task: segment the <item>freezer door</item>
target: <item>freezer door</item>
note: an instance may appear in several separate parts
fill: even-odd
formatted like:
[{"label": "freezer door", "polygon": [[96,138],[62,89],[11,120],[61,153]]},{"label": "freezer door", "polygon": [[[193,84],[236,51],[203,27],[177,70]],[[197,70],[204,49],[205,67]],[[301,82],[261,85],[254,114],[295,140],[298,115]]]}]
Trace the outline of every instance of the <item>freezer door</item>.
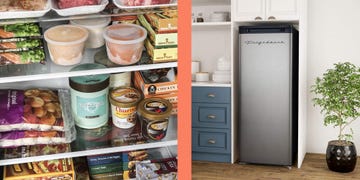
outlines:
[{"label": "freezer door", "polygon": [[269,33],[263,34],[258,33],[254,34],[240,34],[240,79],[240,96],[239,94],[240,109],[239,113],[240,121],[239,125],[240,145],[240,162],[280,165],[291,165],[292,161],[292,149],[291,145],[292,141],[291,116],[291,85],[292,37],[291,33]]}]

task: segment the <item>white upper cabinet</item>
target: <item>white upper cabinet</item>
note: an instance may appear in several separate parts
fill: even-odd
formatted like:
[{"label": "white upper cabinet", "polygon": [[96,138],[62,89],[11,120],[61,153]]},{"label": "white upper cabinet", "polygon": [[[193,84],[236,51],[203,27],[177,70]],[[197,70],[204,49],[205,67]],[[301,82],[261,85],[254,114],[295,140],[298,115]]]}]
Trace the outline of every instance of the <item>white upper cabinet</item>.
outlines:
[{"label": "white upper cabinet", "polygon": [[233,17],[235,21],[265,21],[270,20],[291,21],[299,19],[298,10],[299,6],[298,4],[300,0],[234,0],[235,4],[234,9],[234,15]]}]

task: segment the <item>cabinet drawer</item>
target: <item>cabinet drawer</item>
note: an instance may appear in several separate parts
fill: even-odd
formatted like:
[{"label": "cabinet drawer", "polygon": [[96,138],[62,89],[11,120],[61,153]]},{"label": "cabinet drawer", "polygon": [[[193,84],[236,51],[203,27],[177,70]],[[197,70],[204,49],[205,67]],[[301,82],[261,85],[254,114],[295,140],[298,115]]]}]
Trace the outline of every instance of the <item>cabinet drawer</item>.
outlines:
[{"label": "cabinet drawer", "polygon": [[231,154],[226,154],[212,153],[196,152],[192,152],[192,160],[197,161],[203,161],[220,162],[231,163]]},{"label": "cabinet drawer", "polygon": [[229,120],[231,119],[230,114],[230,104],[219,104],[197,103],[193,103],[192,106],[192,126],[195,127],[199,127],[220,128],[230,128],[231,121]]},{"label": "cabinet drawer", "polygon": [[228,87],[193,87],[192,90],[192,102],[199,102],[218,103],[229,103],[230,105],[231,99],[231,89]]},{"label": "cabinet drawer", "polygon": [[203,152],[216,153],[220,153],[225,154],[230,153],[231,146],[230,143],[230,130],[215,129],[205,128],[193,128],[192,141],[192,147],[194,152]]}]

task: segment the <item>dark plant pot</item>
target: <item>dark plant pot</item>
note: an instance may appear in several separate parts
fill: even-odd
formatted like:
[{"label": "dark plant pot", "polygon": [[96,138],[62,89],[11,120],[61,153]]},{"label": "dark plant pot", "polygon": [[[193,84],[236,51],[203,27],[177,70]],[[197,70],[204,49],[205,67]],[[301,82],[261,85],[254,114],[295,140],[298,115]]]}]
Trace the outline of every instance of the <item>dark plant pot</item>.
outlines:
[{"label": "dark plant pot", "polygon": [[326,157],[327,164],[329,169],[336,172],[342,172],[344,173],[353,171],[356,165],[357,157],[356,149],[354,144],[351,142],[341,141],[337,140],[333,140],[328,142]]}]

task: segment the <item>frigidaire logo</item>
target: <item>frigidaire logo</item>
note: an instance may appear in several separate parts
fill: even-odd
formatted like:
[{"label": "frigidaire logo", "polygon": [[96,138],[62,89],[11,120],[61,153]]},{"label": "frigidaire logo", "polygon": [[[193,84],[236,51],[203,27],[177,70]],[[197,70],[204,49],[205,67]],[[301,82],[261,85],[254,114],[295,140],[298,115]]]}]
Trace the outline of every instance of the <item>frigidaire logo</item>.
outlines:
[{"label": "frigidaire logo", "polygon": [[285,42],[283,41],[245,41],[246,46],[247,45],[251,45],[253,44],[257,45],[272,44],[285,44]]}]

